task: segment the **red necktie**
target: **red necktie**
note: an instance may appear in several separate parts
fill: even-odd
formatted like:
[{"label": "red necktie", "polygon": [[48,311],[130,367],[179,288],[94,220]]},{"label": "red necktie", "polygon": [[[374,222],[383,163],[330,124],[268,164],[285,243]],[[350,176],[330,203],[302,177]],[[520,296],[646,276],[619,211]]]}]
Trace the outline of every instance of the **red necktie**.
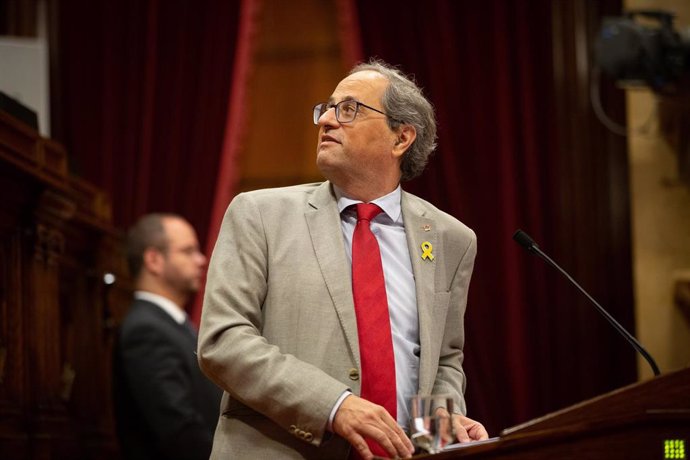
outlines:
[{"label": "red necktie", "polygon": [[[382,211],[377,205],[369,203],[356,204],[357,210],[357,224],[354,231],[352,246],[352,266],[353,292],[358,331],[361,366],[361,397],[382,406],[396,419],[397,410],[395,365],[385,284],[380,252],[378,243],[370,228],[370,221]],[[366,440],[375,455],[387,457],[387,452],[374,441]]]}]

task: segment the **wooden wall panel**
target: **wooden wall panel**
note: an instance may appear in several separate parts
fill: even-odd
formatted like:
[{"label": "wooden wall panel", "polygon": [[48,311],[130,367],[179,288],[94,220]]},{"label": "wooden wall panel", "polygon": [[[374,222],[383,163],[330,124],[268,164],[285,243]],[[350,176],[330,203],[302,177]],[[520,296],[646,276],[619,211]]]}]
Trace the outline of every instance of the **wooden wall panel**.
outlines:
[{"label": "wooden wall panel", "polygon": [[[128,300],[124,261],[120,249],[122,236],[111,227],[108,200],[97,188],[66,174],[66,154],[60,145],[39,136],[35,131],[0,111],[0,218],[0,457],[11,459],[113,459],[119,457],[114,431],[112,412],[110,367],[113,335],[113,311],[123,311]],[[109,287],[102,281],[105,272],[113,272],[121,282]]]}]

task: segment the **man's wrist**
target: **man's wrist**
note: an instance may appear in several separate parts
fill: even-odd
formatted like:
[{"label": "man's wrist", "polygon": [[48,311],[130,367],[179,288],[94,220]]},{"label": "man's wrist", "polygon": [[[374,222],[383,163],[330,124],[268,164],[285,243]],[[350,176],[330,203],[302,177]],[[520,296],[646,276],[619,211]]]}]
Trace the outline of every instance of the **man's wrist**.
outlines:
[{"label": "man's wrist", "polygon": [[349,390],[345,390],[340,396],[334,405],[330,413],[327,425],[327,431],[333,432],[332,426],[336,414],[346,397],[347,397],[353,393]]}]

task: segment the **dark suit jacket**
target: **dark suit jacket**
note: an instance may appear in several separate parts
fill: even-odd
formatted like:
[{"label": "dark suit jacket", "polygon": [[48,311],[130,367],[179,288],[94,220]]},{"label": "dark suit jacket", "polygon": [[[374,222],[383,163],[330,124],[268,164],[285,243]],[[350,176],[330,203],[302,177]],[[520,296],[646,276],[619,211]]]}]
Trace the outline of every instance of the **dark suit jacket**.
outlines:
[{"label": "dark suit jacket", "polygon": [[216,425],[221,391],[200,372],[195,354],[197,335],[187,326],[176,323],[173,318],[159,307],[147,301],[135,300],[119,331],[114,353],[114,399],[118,434],[124,459],[208,459],[211,450],[213,433]]}]

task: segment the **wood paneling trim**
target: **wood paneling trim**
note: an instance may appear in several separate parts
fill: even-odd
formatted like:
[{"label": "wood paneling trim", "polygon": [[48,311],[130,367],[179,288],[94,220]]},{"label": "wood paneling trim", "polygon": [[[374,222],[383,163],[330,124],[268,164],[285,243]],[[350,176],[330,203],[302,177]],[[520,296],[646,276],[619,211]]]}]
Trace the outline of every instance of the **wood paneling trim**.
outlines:
[{"label": "wood paneling trim", "polygon": [[[113,312],[119,312],[128,300],[126,295],[117,295],[128,286],[124,258],[121,253],[121,233],[112,227],[110,220],[110,201],[103,192],[81,179],[69,176],[66,166],[67,153],[58,143],[42,138],[36,132],[0,112],[0,212],[0,451],[3,458],[42,459],[113,459],[118,457],[112,414],[110,366],[113,337]],[[104,285],[102,276],[106,272],[113,272],[119,281],[115,287]]]}]

